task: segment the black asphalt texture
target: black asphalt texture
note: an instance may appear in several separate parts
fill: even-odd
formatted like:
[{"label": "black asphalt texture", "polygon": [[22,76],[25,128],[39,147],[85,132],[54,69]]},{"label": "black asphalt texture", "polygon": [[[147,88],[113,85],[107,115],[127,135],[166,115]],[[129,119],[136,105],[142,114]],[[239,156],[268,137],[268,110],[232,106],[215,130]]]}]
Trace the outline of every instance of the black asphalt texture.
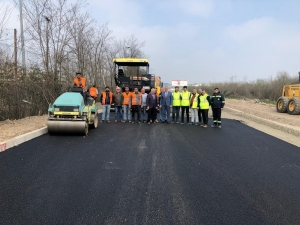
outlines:
[{"label": "black asphalt texture", "polygon": [[0,224],[188,224],[300,224],[300,152],[299,148],[263,133],[234,120],[223,120],[223,129],[177,124],[140,124],[100,123],[98,128],[90,131],[89,136],[58,136],[46,134],[0,154]]}]

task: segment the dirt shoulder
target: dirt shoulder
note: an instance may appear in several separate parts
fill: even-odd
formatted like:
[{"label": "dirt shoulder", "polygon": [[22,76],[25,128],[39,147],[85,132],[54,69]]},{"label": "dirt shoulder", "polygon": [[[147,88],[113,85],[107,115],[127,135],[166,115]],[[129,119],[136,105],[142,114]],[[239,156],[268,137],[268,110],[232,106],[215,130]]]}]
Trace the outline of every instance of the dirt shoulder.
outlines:
[{"label": "dirt shoulder", "polygon": [[48,115],[44,115],[42,116],[38,116],[28,117],[23,119],[17,120],[11,120],[1,121],[0,124],[0,131],[1,129],[0,136],[0,142],[3,142],[13,138],[32,131],[36,130],[40,128],[46,127]]},{"label": "dirt shoulder", "polygon": [[[223,113],[223,118],[234,119],[246,124],[254,128],[278,138],[300,147],[300,142],[299,138],[300,132],[300,115],[290,115],[286,113],[277,113],[274,105],[262,103],[256,100],[244,100],[226,99],[226,104]],[[17,120],[8,120],[0,122],[0,142],[4,142],[18,136],[41,128],[46,127],[47,119],[48,115],[42,116],[35,116]],[[97,109],[101,109],[101,105],[99,104]]]}]

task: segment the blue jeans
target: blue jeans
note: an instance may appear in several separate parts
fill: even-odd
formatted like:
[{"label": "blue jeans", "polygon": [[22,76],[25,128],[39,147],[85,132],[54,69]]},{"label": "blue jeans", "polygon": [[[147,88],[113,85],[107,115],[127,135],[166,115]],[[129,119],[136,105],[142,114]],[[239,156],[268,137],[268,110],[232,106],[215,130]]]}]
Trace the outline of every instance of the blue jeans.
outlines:
[{"label": "blue jeans", "polygon": [[147,115],[146,106],[142,106],[141,109],[141,121],[147,121]]},{"label": "blue jeans", "polygon": [[124,109],[123,119],[124,121],[128,120],[131,121],[131,111],[129,107],[129,105],[124,105],[123,111]]},{"label": "blue jeans", "polygon": [[166,121],[170,122],[170,106],[164,105],[162,105],[161,112],[162,116],[161,119],[162,121]]},{"label": "blue jeans", "polygon": [[111,105],[102,105],[102,120],[109,120],[110,114],[110,109]]},{"label": "blue jeans", "polygon": [[115,120],[122,120],[122,106],[115,106]]}]

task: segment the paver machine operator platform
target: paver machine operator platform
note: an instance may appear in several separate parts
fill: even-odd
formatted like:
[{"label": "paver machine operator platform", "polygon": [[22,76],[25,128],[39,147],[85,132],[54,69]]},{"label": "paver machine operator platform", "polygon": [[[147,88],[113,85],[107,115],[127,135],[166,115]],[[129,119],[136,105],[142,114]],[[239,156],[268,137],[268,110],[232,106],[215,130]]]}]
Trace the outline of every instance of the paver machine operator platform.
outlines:
[{"label": "paver machine operator platform", "polygon": [[122,87],[122,91],[125,91],[125,87],[128,86],[131,92],[136,87],[140,90],[145,87],[146,94],[150,92],[151,88],[158,88],[159,93],[161,84],[162,83],[158,84],[157,79],[154,74],[149,74],[149,64],[148,59],[142,58],[113,58],[114,66],[115,76],[115,82],[116,86]]}]

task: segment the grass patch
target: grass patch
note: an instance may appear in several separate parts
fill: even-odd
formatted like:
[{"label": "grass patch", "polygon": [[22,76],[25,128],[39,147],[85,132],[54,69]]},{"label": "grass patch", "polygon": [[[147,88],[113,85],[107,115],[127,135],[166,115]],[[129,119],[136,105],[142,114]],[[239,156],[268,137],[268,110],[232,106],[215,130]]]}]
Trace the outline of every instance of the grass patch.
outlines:
[{"label": "grass patch", "polygon": [[276,101],[274,101],[267,99],[261,99],[258,101],[268,104],[276,105],[277,104]]}]

